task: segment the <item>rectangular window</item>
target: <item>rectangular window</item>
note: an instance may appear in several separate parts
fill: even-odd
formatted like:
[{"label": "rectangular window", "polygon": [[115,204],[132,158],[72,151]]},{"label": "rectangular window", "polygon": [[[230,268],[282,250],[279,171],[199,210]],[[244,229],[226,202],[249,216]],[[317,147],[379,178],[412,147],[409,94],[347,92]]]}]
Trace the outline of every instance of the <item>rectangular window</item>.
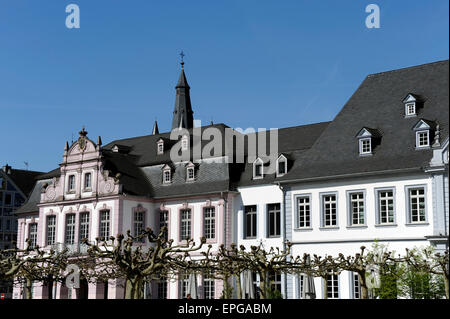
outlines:
[{"label": "rectangular window", "polygon": [[379,223],[382,224],[390,224],[394,223],[394,201],[393,190],[383,190],[378,192],[378,199],[379,219]]},{"label": "rectangular window", "polygon": [[92,182],[91,177],[92,177],[91,173],[87,173],[85,174],[84,183],[84,188],[86,189],[90,189],[91,187]]},{"label": "rectangular window", "polygon": [[110,234],[110,211],[108,210],[104,210],[100,212],[100,223],[99,236],[104,238],[105,242],[107,240],[109,240]]},{"label": "rectangular window", "polygon": [[338,275],[336,274],[330,274],[326,276],[327,286],[327,290],[326,288],[327,298],[330,299],[338,299],[339,297],[339,288],[338,283],[339,285]]},{"label": "rectangular window", "polygon": [[429,132],[427,131],[421,131],[416,133],[417,135],[417,147],[424,147],[429,146]]},{"label": "rectangular window", "polygon": [[[144,216],[145,212],[143,211],[135,211],[134,214],[134,236],[136,237],[140,235],[143,232],[144,228]],[[145,238],[141,238],[140,240],[137,241],[144,242],[145,240]]]},{"label": "rectangular window", "polygon": [[81,212],[79,218],[80,218],[79,231],[79,240],[81,243],[84,238],[88,239],[89,237],[89,212]]},{"label": "rectangular window", "polygon": [[257,235],[257,210],[256,205],[252,205],[250,206],[245,206],[244,209],[244,216],[245,238],[255,238]]},{"label": "rectangular window", "polygon": [[195,175],[194,174],[194,168],[188,168],[187,171],[187,179],[191,181],[194,180]]},{"label": "rectangular window", "polygon": [[267,205],[268,217],[268,236],[271,237],[276,237],[280,236],[281,225],[280,203],[275,203],[277,204],[269,204]]},{"label": "rectangular window", "polygon": [[323,227],[327,227],[336,226],[337,224],[337,202],[336,195],[332,194],[333,195],[323,195],[322,198],[322,209],[323,217],[322,215],[323,221]]},{"label": "rectangular window", "polygon": [[28,237],[30,241],[30,248],[35,248],[37,243],[37,223],[32,223],[30,224],[29,225],[29,237]]},{"label": "rectangular window", "polygon": [[208,275],[204,275],[203,282],[204,299],[214,299],[215,297],[215,279]]},{"label": "rectangular window", "polygon": [[254,178],[258,178],[263,177],[262,173],[263,165],[261,163],[258,163],[254,164]]},{"label": "rectangular window", "polygon": [[275,291],[277,291],[281,293],[282,289],[282,283],[281,285],[282,280],[281,277],[281,273],[275,272],[273,272],[269,274],[269,278],[270,288]]},{"label": "rectangular window", "polygon": [[169,170],[165,170],[167,171],[164,171],[164,183],[170,183],[171,181],[171,172]]},{"label": "rectangular window", "polygon": [[161,276],[158,281],[157,284],[157,293],[158,299],[166,299],[168,298],[167,294],[168,290],[167,278],[163,276]]},{"label": "rectangular window", "polygon": [[168,225],[169,219],[168,221],[169,215],[167,210],[163,210],[159,212],[159,226],[160,232],[163,227],[166,227],[166,230],[164,234],[164,237],[167,242],[168,239],[168,229],[169,223]]},{"label": "rectangular window", "polygon": [[188,293],[189,275],[180,275],[180,297],[181,299],[185,299],[186,298]]},{"label": "rectangular window", "polygon": [[426,220],[425,207],[425,192],[424,188],[416,188],[412,189],[409,189],[409,206],[410,218],[410,222],[414,223],[417,222],[425,222]]},{"label": "rectangular window", "polygon": [[286,173],[286,161],[284,160],[279,160],[278,165],[278,175],[282,175]]},{"label": "rectangular window", "polygon": [[361,299],[361,287],[358,274],[356,273],[351,273],[352,275],[353,294],[353,298],[356,299]]},{"label": "rectangular window", "polygon": [[359,192],[357,193],[350,193],[350,214],[351,212],[350,221],[350,225],[364,225],[365,223],[365,209],[364,194],[363,192]]},{"label": "rectangular window", "polygon": [[369,138],[365,138],[367,139],[361,139],[360,142],[360,154],[370,154],[372,152],[371,145],[371,139]]},{"label": "rectangular window", "polygon": [[70,175],[68,179],[68,191],[74,191],[75,189],[75,175]]},{"label": "rectangular window", "polygon": [[297,228],[307,228],[311,227],[311,217],[310,212],[311,214],[310,203],[310,198],[309,196],[306,196],[302,197],[298,197],[297,200],[298,220]]},{"label": "rectangular window", "polygon": [[407,115],[415,115],[416,111],[415,113],[415,103],[410,103],[406,105],[407,111]]},{"label": "rectangular window", "polygon": [[74,244],[75,238],[75,214],[67,214],[66,217],[65,239],[65,243],[68,244]]},{"label": "rectangular window", "polygon": [[205,208],[204,209],[204,235],[206,239],[215,239],[215,208],[213,207],[207,207]]},{"label": "rectangular window", "polygon": [[184,209],[180,211],[180,217],[181,221],[180,226],[180,232],[181,240],[187,240],[191,239],[191,210],[189,209]]},{"label": "rectangular window", "polygon": [[55,243],[56,237],[56,216],[47,216],[47,224],[46,245],[52,245]]},{"label": "rectangular window", "polygon": [[4,201],[4,205],[7,206],[12,206],[13,201],[12,197],[13,195],[14,194],[10,193],[5,192]]},{"label": "rectangular window", "polygon": [[299,283],[298,290],[299,288],[298,295],[298,299],[302,299],[303,297],[304,291],[305,275],[299,274],[298,277]]}]

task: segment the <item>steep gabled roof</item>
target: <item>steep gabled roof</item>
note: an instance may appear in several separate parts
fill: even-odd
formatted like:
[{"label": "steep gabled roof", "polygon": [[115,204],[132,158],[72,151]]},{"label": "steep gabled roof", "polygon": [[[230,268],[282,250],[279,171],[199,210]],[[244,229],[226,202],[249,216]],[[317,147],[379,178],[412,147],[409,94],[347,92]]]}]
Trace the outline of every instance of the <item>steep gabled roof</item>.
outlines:
[{"label": "steep gabled roof", "polygon": [[[449,92],[448,88],[449,68],[449,61],[442,61],[408,68],[375,74],[368,76],[308,152],[302,162],[296,162],[291,173],[284,176],[283,180],[296,180],[353,174],[405,169],[419,169],[427,165],[432,156],[432,150],[415,150],[415,135],[412,128],[419,118],[425,118],[440,124],[441,141],[448,137],[449,125]],[[355,136],[362,127],[376,128],[381,133],[382,137],[375,154],[369,157],[358,157],[358,144],[355,140]],[[417,117],[405,118],[403,99],[410,93],[423,97],[423,105],[418,112]]]}]

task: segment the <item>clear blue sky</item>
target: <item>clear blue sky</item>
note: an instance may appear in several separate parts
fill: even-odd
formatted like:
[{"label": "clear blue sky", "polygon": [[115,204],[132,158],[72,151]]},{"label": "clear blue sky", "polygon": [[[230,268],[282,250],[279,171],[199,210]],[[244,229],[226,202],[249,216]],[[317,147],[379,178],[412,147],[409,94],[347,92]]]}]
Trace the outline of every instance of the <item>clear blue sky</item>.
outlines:
[{"label": "clear blue sky", "polygon": [[[1,0],[0,5],[0,120],[2,131],[0,142],[0,164],[8,163],[16,168],[24,168],[27,160],[30,169],[46,171],[56,168],[62,159],[64,144],[85,125],[93,141],[101,134],[104,144],[116,139],[150,134],[154,120],[158,120],[161,131],[169,131],[175,96],[175,87],[179,72],[179,51],[185,51],[185,68],[190,86],[195,118],[207,122],[224,123],[232,127],[276,128],[332,120],[367,74],[446,59],[449,55],[449,0],[418,1],[404,0],[301,1],[297,0],[266,1],[236,0],[209,1],[89,0]],[[81,28],[69,30],[65,25],[65,6],[71,3],[78,4],[81,12]],[[377,3],[381,10],[381,29],[367,29],[365,6],[371,3]]]}]

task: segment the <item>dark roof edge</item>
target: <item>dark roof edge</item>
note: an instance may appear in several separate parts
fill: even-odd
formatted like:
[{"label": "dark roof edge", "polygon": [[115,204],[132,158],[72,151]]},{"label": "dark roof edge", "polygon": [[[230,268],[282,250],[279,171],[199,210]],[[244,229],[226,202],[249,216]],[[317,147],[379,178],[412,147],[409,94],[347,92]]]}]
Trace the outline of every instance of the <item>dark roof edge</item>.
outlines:
[{"label": "dark roof edge", "polygon": [[423,167],[413,167],[415,168],[398,169],[379,171],[372,172],[352,173],[340,175],[326,176],[314,177],[308,178],[304,178],[288,180],[284,180],[278,181],[271,184],[285,184],[303,182],[317,181],[337,179],[341,179],[357,177],[384,175],[396,173],[420,172],[427,173],[423,169]]},{"label": "dark roof edge", "polygon": [[400,68],[387,71],[380,72],[376,73],[370,74],[366,77],[371,77],[383,75],[387,73],[398,72],[400,72],[408,70],[420,68],[436,64],[439,64],[444,63],[449,61],[448,59],[444,59],[444,60],[437,61],[413,66]]}]

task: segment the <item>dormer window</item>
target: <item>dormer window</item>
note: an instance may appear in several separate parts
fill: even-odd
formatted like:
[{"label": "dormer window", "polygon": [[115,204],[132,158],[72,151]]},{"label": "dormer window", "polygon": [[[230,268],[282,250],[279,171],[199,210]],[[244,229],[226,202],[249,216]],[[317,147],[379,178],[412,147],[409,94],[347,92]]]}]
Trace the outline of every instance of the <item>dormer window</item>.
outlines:
[{"label": "dormer window", "polygon": [[376,129],[372,129],[367,127],[363,127],[356,136],[358,140],[358,144],[359,154],[361,156],[365,156],[372,155],[374,147],[379,143],[381,138],[381,134]]},{"label": "dormer window", "polygon": [[277,177],[280,177],[287,173],[287,160],[285,156],[284,155],[280,155],[277,160],[277,171],[276,173]]},{"label": "dormer window", "polygon": [[158,139],[157,146],[157,155],[160,155],[164,153],[164,142],[161,138],[159,141]]},{"label": "dormer window", "polygon": [[191,162],[189,162],[186,166],[186,181],[194,181],[196,177],[195,174],[195,165]]},{"label": "dormer window", "polygon": [[253,164],[253,179],[262,179],[263,177],[263,161],[259,158],[257,158]]},{"label": "dormer window", "polygon": [[172,174],[170,166],[166,165],[165,165],[163,169],[163,183],[166,184],[170,184],[171,182],[171,176]]},{"label": "dormer window", "polygon": [[370,154],[372,153],[371,140],[371,138],[365,138],[359,140],[360,153],[361,155]]},{"label": "dormer window", "polygon": [[425,131],[420,131],[416,132],[416,147],[420,148],[421,147],[428,147],[429,145],[429,131],[427,130]]},{"label": "dormer window", "polygon": [[185,134],[182,138],[181,143],[182,152],[183,151],[188,150],[189,147],[188,138]]},{"label": "dormer window", "polygon": [[432,122],[427,120],[421,119],[416,124],[413,128],[415,132],[416,136],[416,149],[430,148],[431,135],[433,131],[435,124]]},{"label": "dormer window", "polygon": [[410,94],[407,95],[403,101],[403,102],[405,106],[405,117],[409,117],[416,116],[417,114],[417,101],[418,103],[417,97],[410,93]]}]

